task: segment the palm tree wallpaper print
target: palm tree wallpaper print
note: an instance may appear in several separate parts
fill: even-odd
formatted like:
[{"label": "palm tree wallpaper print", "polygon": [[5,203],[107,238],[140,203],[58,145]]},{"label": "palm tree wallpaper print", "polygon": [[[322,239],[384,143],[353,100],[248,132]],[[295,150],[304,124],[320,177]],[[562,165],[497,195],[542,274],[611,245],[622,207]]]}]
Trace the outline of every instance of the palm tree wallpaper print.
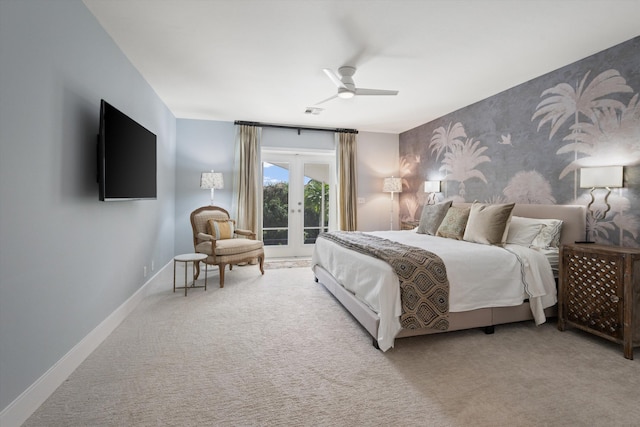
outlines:
[{"label": "palm tree wallpaper print", "polygon": [[490,203],[577,204],[588,205],[591,200],[588,189],[579,188],[580,167],[624,165],[624,188],[612,189],[608,199],[610,210],[606,212],[606,189],[596,189],[588,218],[588,237],[600,243],[640,248],[640,101],[640,36],[628,41],[400,134],[400,173],[403,180],[403,191],[400,195],[400,218],[404,221],[417,221],[428,198],[423,189],[425,180],[442,180],[442,190],[437,199],[471,202],[475,200]]}]

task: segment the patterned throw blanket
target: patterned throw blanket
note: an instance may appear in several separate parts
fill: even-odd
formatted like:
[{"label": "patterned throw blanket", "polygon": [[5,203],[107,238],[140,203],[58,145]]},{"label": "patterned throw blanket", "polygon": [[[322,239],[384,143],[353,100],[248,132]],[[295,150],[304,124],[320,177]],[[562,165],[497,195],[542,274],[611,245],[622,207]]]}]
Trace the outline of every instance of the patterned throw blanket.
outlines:
[{"label": "patterned throw blanket", "polygon": [[403,328],[407,329],[428,328],[440,330],[447,330],[449,325],[448,318],[448,308],[449,286],[444,263],[441,258],[435,254],[425,250],[379,237],[359,232],[332,231],[334,232],[322,233],[317,237],[326,239],[347,248],[382,260],[388,263],[394,270],[399,279],[401,295],[402,311],[400,322]]}]

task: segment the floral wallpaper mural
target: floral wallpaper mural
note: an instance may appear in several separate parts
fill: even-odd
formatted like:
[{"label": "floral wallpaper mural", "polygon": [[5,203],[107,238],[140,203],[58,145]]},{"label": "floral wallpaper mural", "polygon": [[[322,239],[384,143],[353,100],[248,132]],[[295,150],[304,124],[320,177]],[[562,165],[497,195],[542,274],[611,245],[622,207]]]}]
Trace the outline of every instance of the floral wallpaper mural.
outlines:
[{"label": "floral wallpaper mural", "polygon": [[590,188],[580,188],[580,169],[584,167],[609,166],[624,166],[624,188],[594,190],[588,218],[588,237],[600,243],[636,247],[640,246],[640,36],[628,41],[405,132],[400,135],[400,170],[403,181],[403,191],[400,195],[400,218],[404,221],[419,221],[422,208],[431,199],[424,192],[424,180],[442,180],[442,191],[436,199],[471,202],[475,200],[491,203],[576,204],[588,205],[591,201]]}]

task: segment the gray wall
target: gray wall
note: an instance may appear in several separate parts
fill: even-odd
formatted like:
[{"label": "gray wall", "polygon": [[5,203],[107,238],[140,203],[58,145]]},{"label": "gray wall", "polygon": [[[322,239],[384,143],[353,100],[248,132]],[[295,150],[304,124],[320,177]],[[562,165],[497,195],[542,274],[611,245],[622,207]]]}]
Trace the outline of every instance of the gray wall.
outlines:
[{"label": "gray wall", "polygon": [[[148,280],[143,275],[143,266],[158,268],[170,261],[174,248],[174,230],[175,118],[126,58],[80,0],[0,0],[0,410],[4,409]],[[102,97],[156,134],[158,145],[158,200],[152,201],[99,203],[96,179],[96,136],[98,129],[99,102]]]},{"label": "gray wall", "polygon": [[299,134],[296,130],[279,128],[264,127],[262,131],[261,146],[266,147],[284,149],[292,149],[333,150],[335,147],[335,133],[331,132],[305,130],[301,130]]},{"label": "gray wall", "polygon": [[[392,176],[399,176],[398,166],[399,136],[395,134],[389,134],[362,132],[358,135],[357,155],[358,197],[364,201],[358,204],[358,230],[363,231],[388,230],[390,226],[392,204],[389,193],[382,192],[384,178]],[[395,194],[393,204],[393,229],[399,229],[399,201],[398,194]]]},{"label": "gray wall", "polygon": [[[640,36],[623,43],[400,134],[400,163],[405,189],[401,196],[401,217],[408,219],[419,219],[424,202],[423,181],[429,179],[444,179],[442,198],[464,201],[576,204],[586,205],[590,202],[589,190],[579,188],[579,168],[586,166],[624,165],[624,188],[614,190],[608,200],[612,209],[601,219],[589,218],[588,227],[595,240],[601,243],[634,247],[640,245],[640,104]],[[605,190],[596,190],[593,211],[605,211]]]},{"label": "gray wall", "polygon": [[234,156],[235,128],[233,122],[179,119],[176,126],[177,132],[176,166],[175,235],[175,253],[186,253],[193,252],[192,230],[189,217],[191,212],[199,207],[210,204],[210,190],[199,189],[200,173],[212,170],[223,173],[224,189],[215,190],[214,197],[214,204],[230,211],[232,199]]}]

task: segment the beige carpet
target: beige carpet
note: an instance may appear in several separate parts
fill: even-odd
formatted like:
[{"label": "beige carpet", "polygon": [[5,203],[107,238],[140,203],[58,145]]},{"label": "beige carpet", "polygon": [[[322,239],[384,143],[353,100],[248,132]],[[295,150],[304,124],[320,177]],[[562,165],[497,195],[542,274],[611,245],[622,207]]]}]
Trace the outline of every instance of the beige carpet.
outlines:
[{"label": "beige carpet", "polygon": [[227,273],[225,288],[194,289],[187,297],[172,293],[170,283],[165,291],[149,296],[31,417],[26,426],[436,426],[640,426],[640,348],[635,361],[624,360],[620,346],[573,330],[561,333],[551,323],[538,328],[529,323],[498,327],[492,336],[475,330],[398,340],[395,348],[384,354],[372,347],[370,337],[322,287],[314,282],[309,268],[289,268],[270,270],[261,277],[253,266]]},{"label": "beige carpet", "polygon": [[311,258],[289,259],[271,259],[267,258],[264,263],[264,268],[269,269],[292,268],[311,267]]}]

